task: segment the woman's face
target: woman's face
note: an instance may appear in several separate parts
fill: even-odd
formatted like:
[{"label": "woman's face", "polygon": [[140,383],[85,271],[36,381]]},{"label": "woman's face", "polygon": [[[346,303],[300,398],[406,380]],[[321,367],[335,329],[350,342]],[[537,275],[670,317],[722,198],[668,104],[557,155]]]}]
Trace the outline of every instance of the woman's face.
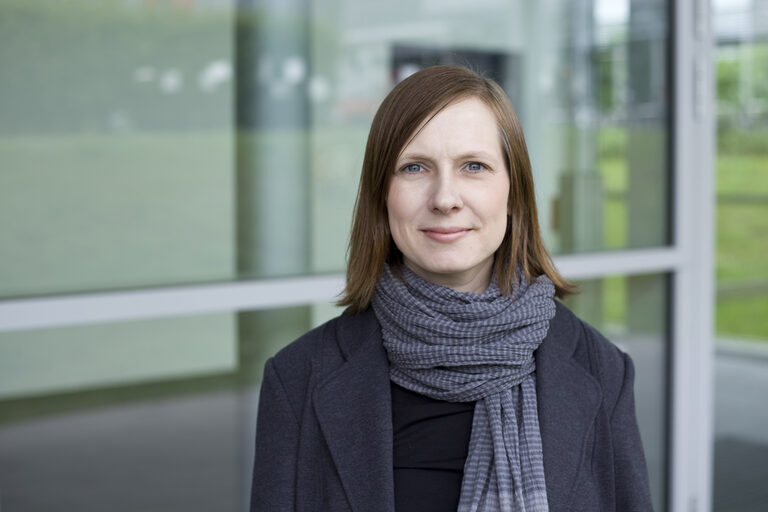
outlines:
[{"label": "woman's face", "polygon": [[486,289],[490,279],[494,254],[503,240],[507,222],[507,204],[510,182],[501,146],[496,120],[491,110],[479,99],[472,97],[449,105],[430,120],[404,148],[399,156],[387,193],[388,220],[394,242],[403,255],[405,265],[425,280],[461,291],[480,293]]}]

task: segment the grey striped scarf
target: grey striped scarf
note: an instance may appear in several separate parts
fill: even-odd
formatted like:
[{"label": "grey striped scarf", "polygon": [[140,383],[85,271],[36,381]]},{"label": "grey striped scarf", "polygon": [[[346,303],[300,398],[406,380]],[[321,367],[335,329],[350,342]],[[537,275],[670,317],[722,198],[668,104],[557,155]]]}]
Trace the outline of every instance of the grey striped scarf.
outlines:
[{"label": "grey striped scarf", "polygon": [[460,292],[427,282],[402,265],[396,278],[386,265],[376,286],[372,307],[382,327],[383,342],[390,361],[390,379],[399,385],[432,398],[456,402],[476,401],[468,458],[465,463],[459,511],[539,512],[548,510],[536,397],[534,352],[545,336],[555,311],[553,283],[545,275],[530,283],[520,279],[511,296],[502,296],[494,280],[482,294]]}]

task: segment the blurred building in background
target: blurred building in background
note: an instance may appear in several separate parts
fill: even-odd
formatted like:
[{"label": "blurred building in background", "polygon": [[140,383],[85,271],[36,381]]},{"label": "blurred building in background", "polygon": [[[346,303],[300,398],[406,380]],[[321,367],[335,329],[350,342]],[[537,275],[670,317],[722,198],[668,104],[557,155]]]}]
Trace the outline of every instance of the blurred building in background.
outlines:
[{"label": "blurred building in background", "polygon": [[761,397],[768,389],[768,53],[768,0],[729,1],[666,0],[430,0],[377,2],[352,0],[1,0],[0,5],[0,510],[243,510],[247,508],[260,371],[266,359],[303,332],[340,312],[331,304],[342,286],[345,250],[368,127],[380,101],[396,83],[422,67],[442,63],[464,64],[496,79],[506,89],[522,121],[533,163],[543,235],[564,275],[580,282],[582,293],[568,304],[634,357],[637,405],[657,511],[758,510],[768,498],[768,411]]}]

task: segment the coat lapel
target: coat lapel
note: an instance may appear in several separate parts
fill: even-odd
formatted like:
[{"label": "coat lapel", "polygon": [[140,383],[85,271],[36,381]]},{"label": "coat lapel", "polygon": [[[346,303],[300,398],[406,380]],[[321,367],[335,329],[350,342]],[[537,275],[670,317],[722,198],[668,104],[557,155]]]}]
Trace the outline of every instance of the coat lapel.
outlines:
[{"label": "coat lapel", "polygon": [[599,384],[574,358],[574,352],[583,334],[583,329],[576,321],[572,313],[558,303],[556,316],[551,323],[547,336],[536,352],[537,396],[547,492],[550,510],[566,510],[571,500],[570,495],[584,461],[584,446],[592,429],[602,399]]},{"label": "coat lapel", "polygon": [[392,419],[388,361],[381,340],[380,328],[370,310],[359,315],[342,317],[338,324],[336,335],[339,347],[346,361],[317,387],[313,397],[316,414],[352,509],[356,511],[394,511],[394,493],[392,447]]}]

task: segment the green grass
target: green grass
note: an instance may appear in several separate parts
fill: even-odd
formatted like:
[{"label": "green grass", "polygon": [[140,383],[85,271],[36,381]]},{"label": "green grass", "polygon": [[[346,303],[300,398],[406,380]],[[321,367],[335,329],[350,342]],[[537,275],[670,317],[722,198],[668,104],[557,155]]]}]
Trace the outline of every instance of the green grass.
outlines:
[{"label": "green grass", "polygon": [[[768,278],[768,205],[720,203],[717,209],[716,274],[718,282],[747,281],[753,279],[763,279]],[[764,312],[768,317],[768,309]]]},{"label": "green grass", "polygon": [[[717,284],[747,283],[768,278],[768,204],[719,201],[716,212],[716,274]],[[721,195],[745,195],[768,196],[768,132],[739,132],[731,130],[718,133],[718,154],[716,164],[716,194]],[[606,127],[598,135],[598,164],[606,195],[603,205],[603,248],[618,249],[627,247],[627,202],[620,196],[627,193],[628,175],[626,154],[627,130]],[[745,298],[721,298],[716,305],[716,329],[718,335],[768,340],[768,296]],[[603,317],[607,323],[625,324],[626,290],[623,279],[604,279],[603,296]]]},{"label": "green grass", "polygon": [[716,322],[718,334],[729,337],[736,337],[744,339],[753,339],[768,342],[768,296],[748,298],[717,301]]},{"label": "green grass", "polygon": [[627,245],[627,205],[625,200],[605,199],[603,207],[603,247],[607,249],[624,249]]},{"label": "green grass", "polygon": [[[757,204],[753,203],[719,201],[717,209],[716,254],[716,268],[717,284],[747,283],[768,278],[768,203]],[[768,132],[721,130],[718,135],[717,180],[716,190],[719,195],[727,194],[768,196]],[[768,291],[765,295],[756,297],[731,297],[718,299],[716,306],[716,330],[718,335],[768,341]]]},{"label": "green grass", "polygon": [[604,129],[598,135],[598,166],[606,195],[603,205],[603,249],[625,249],[627,245],[628,210],[626,201],[619,196],[626,193],[628,177],[626,154],[627,135],[626,130],[618,129]]},{"label": "green grass", "polygon": [[[747,283],[757,280],[768,279],[768,203],[724,202],[720,201],[717,210],[716,255],[716,275],[718,284],[735,283]],[[717,182],[717,194],[768,196],[768,133],[752,132],[721,131],[718,135]],[[719,298],[716,305],[716,330],[718,335],[768,341],[768,291],[765,295],[756,297]]]},{"label": "green grass", "polygon": [[625,325],[627,321],[626,317],[627,303],[627,282],[625,276],[612,276],[603,279],[603,287],[604,304],[603,308],[604,320],[605,324],[621,325]]},{"label": "green grass", "polygon": [[[720,153],[717,158],[717,193],[722,194],[751,194],[768,196],[768,154],[752,153]],[[768,133],[765,143],[768,147]]]},{"label": "green grass", "polygon": [[768,137],[766,132],[757,130],[753,131],[747,131],[732,129],[722,129],[718,131],[717,138],[718,151],[720,155],[737,155],[739,154],[768,156],[768,144],[766,144]]},{"label": "green grass", "polygon": [[627,187],[627,163],[625,157],[601,156],[599,165],[601,175],[603,179],[603,184],[606,191],[625,192]]}]

